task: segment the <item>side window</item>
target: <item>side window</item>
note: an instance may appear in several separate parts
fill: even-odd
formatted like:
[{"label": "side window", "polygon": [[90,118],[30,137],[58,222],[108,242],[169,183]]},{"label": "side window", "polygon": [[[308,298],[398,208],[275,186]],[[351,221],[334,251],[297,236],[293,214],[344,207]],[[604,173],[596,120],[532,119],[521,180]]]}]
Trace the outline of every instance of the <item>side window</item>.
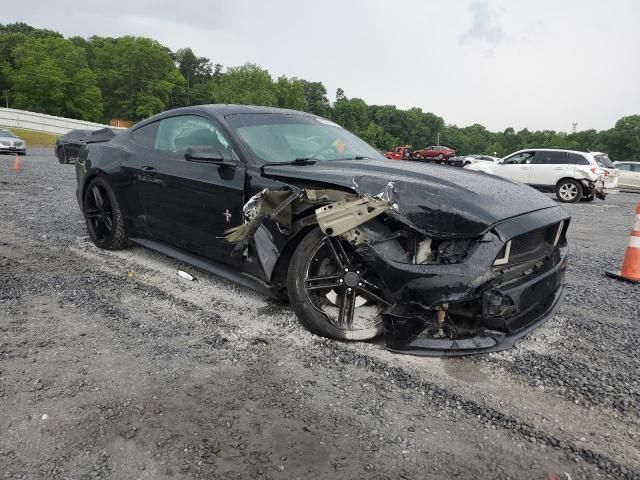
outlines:
[{"label": "side window", "polygon": [[563,164],[567,164],[568,162],[567,152],[553,151],[538,151],[533,162],[534,164],[555,165]]},{"label": "side window", "polygon": [[504,160],[503,164],[530,164],[536,152],[521,152],[508,157]]},{"label": "side window", "polygon": [[635,163],[631,165],[631,167],[632,171],[640,173],[640,163]]},{"label": "side window", "polygon": [[589,160],[582,156],[582,155],[574,153],[569,153],[569,162],[570,164],[581,165],[590,165],[590,164]]},{"label": "side window", "polygon": [[631,165],[629,164],[619,164],[615,167],[618,169],[622,171],[632,171]]},{"label": "side window", "polygon": [[155,149],[160,151],[171,152],[182,154],[190,147],[197,147],[211,149],[220,152],[225,160],[230,160],[232,157],[232,150],[229,142],[215,126],[208,120],[202,117],[194,115],[184,115],[164,119],[160,121],[155,142]]},{"label": "side window", "polygon": [[137,144],[150,149],[154,148],[156,140],[156,135],[158,128],[158,121],[153,123],[149,124],[135,130],[131,134],[131,138],[133,142]]}]

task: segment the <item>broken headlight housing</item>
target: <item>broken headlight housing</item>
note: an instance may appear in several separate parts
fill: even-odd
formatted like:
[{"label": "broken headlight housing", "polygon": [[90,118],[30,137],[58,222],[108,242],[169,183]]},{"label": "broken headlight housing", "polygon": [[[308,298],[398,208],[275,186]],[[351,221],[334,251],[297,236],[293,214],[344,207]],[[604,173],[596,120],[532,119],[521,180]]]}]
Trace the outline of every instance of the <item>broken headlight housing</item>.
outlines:
[{"label": "broken headlight housing", "polygon": [[411,263],[418,264],[453,264],[462,262],[466,258],[474,239],[451,239],[443,240],[433,239],[429,237],[421,237],[416,236],[414,239],[413,254],[411,258]]}]

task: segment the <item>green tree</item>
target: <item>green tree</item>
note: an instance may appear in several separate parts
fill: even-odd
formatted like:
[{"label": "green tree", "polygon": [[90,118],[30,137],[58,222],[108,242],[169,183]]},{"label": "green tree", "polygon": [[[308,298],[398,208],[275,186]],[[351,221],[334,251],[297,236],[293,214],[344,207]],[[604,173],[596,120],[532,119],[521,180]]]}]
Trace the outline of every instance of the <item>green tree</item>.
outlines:
[{"label": "green tree", "polygon": [[305,111],[318,115],[326,117],[330,116],[331,106],[328,98],[327,97],[327,91],[324,85],[320,82],[310,82],[305,80],[301,80],[303,86],[306,108],[305,106]]},{"label": "green tree", "polygon": [[345,128],[357,134],[362,133],[367,127],[369,123],[367,105],[363,100],[358,98],[348,99],[344,96],[335,102],[333,108],[333,120]]},{"label": "green tree", "polygon": [[57,36],[44,36],[40,38],[30,38],[15,48],[12,55],[15,66],[8,74],[11,82],[15,106],[18,108],[57,115],[88,120],[100,120],[102,113],[102,102],[101,93],[97,86],[94,73],[88,68],[84,50],[75,46],[69,41]]},{"label": "green tree", "polygon": [[89,42],[90,56],[90,63],[96,75],[98,85],[101,89],[105,105],[104,112],[105,120],[116,117],[127,119],[140,119],[179,105],[178,99],[183,95],[186,87],[186,81],[174,63],[166,48],[155,41],[147,38],[126,36],[117,38],[92,37]]},{"label": "green tree", "polygon": [[616,122],[614,128],[606,132],[605,136],[607,149],[612,158],[620,161],[627,160],[640,161],[640,115],[624,116]]},{"label": "green tree", "polygon": [[220,86],[217,96],[218,101],[225,103],[231,103],[249,105],[272,106],[277,106],[277,101],[273,81],[268,71],[254,64],[248,63],[239,67],[229,68],[225,74]]},{"label": "green tree", "polygon": [[277,107],[299,110],[305,110],[307,106],[306,103],[304,91],[304,85],[302,81],[296,78],[289,79],[285,76],[281,76],[275,83],[274,90],[277,101]]}]

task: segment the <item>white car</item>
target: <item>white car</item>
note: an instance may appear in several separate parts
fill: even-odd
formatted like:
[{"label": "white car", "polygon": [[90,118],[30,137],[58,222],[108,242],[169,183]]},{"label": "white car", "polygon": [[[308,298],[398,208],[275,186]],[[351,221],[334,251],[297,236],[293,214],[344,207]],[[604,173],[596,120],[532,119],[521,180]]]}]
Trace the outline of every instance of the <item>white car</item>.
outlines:
[{"label": "white car", "polygon": [[4,128],[0,128],[0,152],[3,152],[26,155],[26,142],[18,137],[13,133],[9,130]]},{"label": "white car", "polygon": [[618,186],[620,190],[629,191],[636,191],[640,192],[640,162],[615,162],[615,165],[619,173],[619,179]]},{"label": "white car", "polygon": [[484,155],[473,154],[463,157],[463,166],[480,162],[491,162],[495,163],[500,159],[494,156]]},{"label": "white car", "polygon": [[606,190],[616,189],[618,187],[619,179],[620,174],[616,167],[614,162],[610,159],[607,153],[599,152],[591,152],[599,167],[603,169],[605,173],[604,186]]},{"label": "white car", "polygon": [[468,165],[464,168],[471,170],[479,171],[527,184],[542,191],[555,192],[559,202],[572,203],[580,201],[593,201],[596,197],[605,199],[604,184],[605,172],[598,165],[592,153],[573,150],[550,148],[533,148],[518,151],[496,162],[480,162]]}]

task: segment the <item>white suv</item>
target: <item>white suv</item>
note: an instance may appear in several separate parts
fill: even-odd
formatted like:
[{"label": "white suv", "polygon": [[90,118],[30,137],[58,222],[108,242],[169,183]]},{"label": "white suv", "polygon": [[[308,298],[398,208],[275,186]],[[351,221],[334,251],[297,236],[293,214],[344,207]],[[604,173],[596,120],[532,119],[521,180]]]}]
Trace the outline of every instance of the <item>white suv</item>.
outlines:
[{"label": "white suv", "polygon": [[559,201],[569,203],[594,200],[596,197],[604,199],[604,170],[599,167],[594,157],[591,153],[579,151],[549,148],[532,148],[518,151],[496,162],[486,162],[476,163],[463,167],[470,170],[480,171],[527,184],[542,191],[555,192]]}]

